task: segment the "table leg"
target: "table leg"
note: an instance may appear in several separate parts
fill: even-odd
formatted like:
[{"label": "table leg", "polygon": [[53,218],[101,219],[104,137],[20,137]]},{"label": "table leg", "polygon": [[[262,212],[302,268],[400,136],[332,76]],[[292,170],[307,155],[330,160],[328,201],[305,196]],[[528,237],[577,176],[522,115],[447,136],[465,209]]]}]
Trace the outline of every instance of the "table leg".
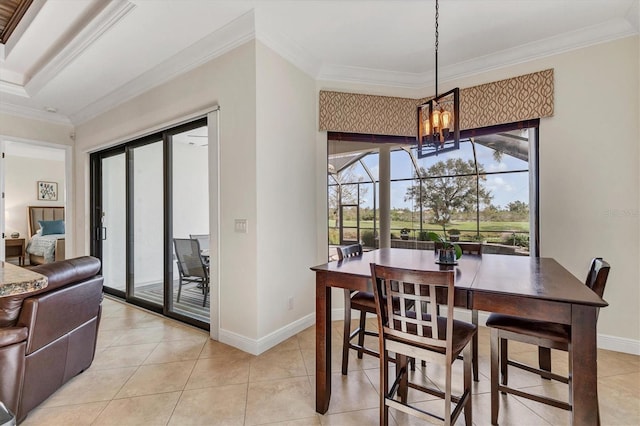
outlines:
[{"label": "table leg", "polygon": [[573,372],[570,384],[572,390],[572,425],[598,425],[598,419],[597,370],[597,350],[596,325],[597,307],[582,305],[572,305],[572,336],[570,362]]},{"label": "table leg", "polygon": [[316,411],[322,415],[328,410],[331,394],[331,287],[326,285],[326,274],[321,272],[316,272]]},{"label": "table leg", "polygon": [[[478,370],[478,334],[477,332],[473,335],[471,345],[472,343],[472,365],[473,379],[476,383],[479,381]],[[472,309],[472,323],[478,327],[478,310]]]}]

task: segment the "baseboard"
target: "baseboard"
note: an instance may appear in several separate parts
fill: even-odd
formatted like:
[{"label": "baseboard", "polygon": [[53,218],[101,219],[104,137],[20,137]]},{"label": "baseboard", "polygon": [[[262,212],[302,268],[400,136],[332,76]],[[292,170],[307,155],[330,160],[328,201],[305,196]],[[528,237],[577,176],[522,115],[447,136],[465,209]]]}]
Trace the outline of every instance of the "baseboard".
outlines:
[{"label": "baseboard", "polygon": [[[315,313],[312,313],[289,324],[259,339],[251,339],[228,330],[220,329],[219,341],[254,355],[258,355],[307,328],[315,324]],[[598,334],[598,348],[635,355],[640,355],[640,341],[631,339],[601,334]],[[471,311],[464,309],[456,309],[455,315],[456,319],[471,322]],[[344,317],[344,308],[334,308],[331,312],[331,321],[341,321]],[[489,313],[479,311],[478,320],[479,325],[485,326]],[[352,311],[352,319],[358,319],[360,314],[356,311]]]},{"label": "baseboard", "polygon": [[254,355],[258,355],[262,353],[311,326],[315,324],[315,312],[293,322],[259,339],[251,339],[228,330],[220,329],[219,334],[219,341],[237,348],[243,351]]},{"label": "baseboard", "polygon": [[601,334],[598,334],[598,348],[619,352],[631,354],[636,355],[640,355],[640,341],[631,339]]},{"label": "baseboard", "polygon": [[[626,338],[601,334],[598,334],[597,338],[598,344],[598,348],[608,350],[636,355],[640,355],[640,341]],[[471,322],[471,310],[455,308],[455,318],[464,321]],[[332,310],[332,321],[338,321],[344,318],[344,308],[337,308]],[[491,313],[480,311],[478,317],[478,324],[481,326],[486,326],[486,321]],[[352,319],[356,319],[359,318],[358,311],[353,310],[352,313]]]}]

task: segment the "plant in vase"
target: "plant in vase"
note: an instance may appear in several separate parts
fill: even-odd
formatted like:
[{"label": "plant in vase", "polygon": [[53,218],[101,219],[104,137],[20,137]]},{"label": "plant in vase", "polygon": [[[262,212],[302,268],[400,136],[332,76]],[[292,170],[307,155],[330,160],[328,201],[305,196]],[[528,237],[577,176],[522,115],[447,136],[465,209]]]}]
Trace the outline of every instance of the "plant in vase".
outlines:
[{"label": "plant in vase", "polygon": [[453,264],[462,256],[462,250],[459,245],[447,240],[442,236],[434,232],[429,232],[428,235],[429,239],[435,243],[435,248],[438,255],[438,260],[440,263]]}]

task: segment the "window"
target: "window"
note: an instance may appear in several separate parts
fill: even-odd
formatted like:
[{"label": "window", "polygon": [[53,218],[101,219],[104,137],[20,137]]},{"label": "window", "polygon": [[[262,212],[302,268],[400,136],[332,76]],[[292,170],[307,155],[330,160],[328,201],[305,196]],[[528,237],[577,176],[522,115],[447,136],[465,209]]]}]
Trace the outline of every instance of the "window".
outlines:
[{"label": "window", "polygon": [[[482,135],[461,140],[460,149],[418,159],[413,145],[392,144],[390,158],[390,220],[392,247],[417,248],[429,248],[426,233],[432,231],[460,241],[482,241],[485,245],[485,252],[524,255],[529,255],[531,234],[535,234],[536,208],[530,209],[531,200],[535,200],[536,191],[530,191],[536,169],[529,166],[536,163],[530,155],[535,149],[535,131],[515,129]],[[378,186],[379,143],[363,144],[344,141],[331,141],[330,148],[341,153],[329,156],[329,245],[342,245],[358,241],[370,249],[377,248],[380,229]]]}]

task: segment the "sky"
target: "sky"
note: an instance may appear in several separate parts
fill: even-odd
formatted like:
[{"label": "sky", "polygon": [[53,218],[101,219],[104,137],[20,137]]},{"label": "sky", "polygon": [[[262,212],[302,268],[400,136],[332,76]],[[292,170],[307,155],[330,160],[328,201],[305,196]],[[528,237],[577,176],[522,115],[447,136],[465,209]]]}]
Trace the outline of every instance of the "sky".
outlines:
[{"label": "sky", "polygon": [[[483,183],[493,196],[492,204],[497,206],[506,207],[508,203],[517,200],[529,203],[529,173],[514,173],[512,174],[489,175]],[[476,143],[476,151],[478,163],[482,165],[486,172],[521,170],[528,170],[528,163],[505,154],[502,157],[500,162],[495,161],[493,154],[494,150]],[[391,179],[413,178],[413,167],[408,154],[403,151],[394,151],[391,155]],[[461,149],[417,160],[419,165],[427,169],[437,161],[445,161],[449,158],[461,158],[465,160],[473,159],[472,148],[470,142],[461,142]],[[412,202],[404,200],[407,189],[412,183],[406,182],[392,182],[391,193],[391,208],[405,208],[413,209]],[[378,174],[378,154],[365,157],[364,162],[377,180]],[[364,181],[370,180],[362,166],[356,165],[352,170],[357,179]],[[373,192],[370,188],[364,197],[363,207],[371,207],[373,203]]]}]

